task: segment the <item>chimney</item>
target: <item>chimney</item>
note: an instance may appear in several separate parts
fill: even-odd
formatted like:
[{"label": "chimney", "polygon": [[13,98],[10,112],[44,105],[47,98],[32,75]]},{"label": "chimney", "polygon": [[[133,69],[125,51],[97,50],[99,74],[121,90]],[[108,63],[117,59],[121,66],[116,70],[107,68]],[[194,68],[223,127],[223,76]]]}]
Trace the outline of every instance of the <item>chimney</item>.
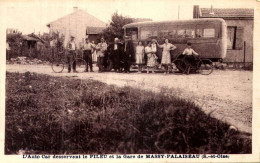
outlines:
[{"label": "chimney", "polygon": [[74,7],[73,8],[73,12],[76,12],[78,9],[78,7],[76,6]]},{"label": "chimney", "polygon": [[209,14],[212,15],[214,15],[213,6],[211,4],[211,9]]},{"label": "chimney", "polygon": [[200,16],[200,12],[199,5],[194,5],[193,8],[193,18],[199,18]]}]

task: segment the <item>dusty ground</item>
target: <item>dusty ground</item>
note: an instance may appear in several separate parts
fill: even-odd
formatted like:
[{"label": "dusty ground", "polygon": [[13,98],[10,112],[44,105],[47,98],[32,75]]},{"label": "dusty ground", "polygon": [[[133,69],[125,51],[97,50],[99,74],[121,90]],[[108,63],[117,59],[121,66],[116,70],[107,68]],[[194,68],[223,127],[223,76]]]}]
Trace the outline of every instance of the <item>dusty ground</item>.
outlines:
[{"label": "dusty ground", "polygon": [[252,133],[252,83],[253,73],[249,71],[234,71],[230,70],[222,71],[216,70],[211,75],[205,76],[198,74],[184,75],[176,73],[165,76],[161,73],[153,74],[148,74],[144,73],[140,74],[135,73],[125,74],[112,72],[100,73],[99,74],[95,68],[95,72],[89,73],[70,73],[69,75],[65,69],[62,73],[54,73],[49,65],[19,65],[13,64],[15,65],[7,65],[6,70],[10,72],[24,72],[28,71],[55,76],[60,76],[73,77],[83,79],[92,79],[101,81],[108,84],[113,84],[119,86],[124,86],[126,85],[154,91],[159,91],[162,87],[167,88],[172,88],[173,92],[179,96],[193,101],[203,109],[207,113],[212,112],[211,115],[235,126],[240,130],[245,132]]}]

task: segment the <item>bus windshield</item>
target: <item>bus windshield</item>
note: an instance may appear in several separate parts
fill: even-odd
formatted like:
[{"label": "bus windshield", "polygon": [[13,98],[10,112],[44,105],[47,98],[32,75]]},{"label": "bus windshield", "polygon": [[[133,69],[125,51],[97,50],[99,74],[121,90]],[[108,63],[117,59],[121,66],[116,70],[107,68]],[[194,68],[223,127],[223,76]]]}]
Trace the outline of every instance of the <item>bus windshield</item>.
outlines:
[{"label": "bus windshield", "polygon": [[126,28],[125,35],[126,37],[133,40],[137,40],[138,38],[138,28],[134,27],[136,28]]}]

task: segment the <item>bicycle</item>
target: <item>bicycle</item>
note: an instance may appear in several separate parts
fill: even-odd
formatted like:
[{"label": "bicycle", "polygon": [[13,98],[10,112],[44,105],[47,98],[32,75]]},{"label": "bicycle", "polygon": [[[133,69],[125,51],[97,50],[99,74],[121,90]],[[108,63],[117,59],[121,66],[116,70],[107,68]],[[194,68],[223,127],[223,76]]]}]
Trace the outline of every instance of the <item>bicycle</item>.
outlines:
[{"label": "bicycle", "polygon": [[204,59],[199,57],[194,57],[194,63],[190,62],[186,57],[188,56],[180,54],[173,62],[177,68],[178,68],[180,72],[188,74],[191,73],[195,73],[197,72],[203,75],[208,75],[212,73],[214,69],[214,66],[212,61],[208,59]]},{"label": "bicycle", "polygon": [[[68,60],[67,57],[69,55],[67,51],[63,49],[64,50],[58,51],[58,53],[57,58],[54,58],[51,65],[52,69],[55,73],[62,73],[62,72],[67,64],[68,64],[67,61]],[[73,53],[74,58],[72,64],[73,66],[75,63],[76,67],[76,72],[83,73],[81,72],[85,72],[87,64],[85,60],[81,57],[83,56],[81,55],[76,51],[77,52]]]}]

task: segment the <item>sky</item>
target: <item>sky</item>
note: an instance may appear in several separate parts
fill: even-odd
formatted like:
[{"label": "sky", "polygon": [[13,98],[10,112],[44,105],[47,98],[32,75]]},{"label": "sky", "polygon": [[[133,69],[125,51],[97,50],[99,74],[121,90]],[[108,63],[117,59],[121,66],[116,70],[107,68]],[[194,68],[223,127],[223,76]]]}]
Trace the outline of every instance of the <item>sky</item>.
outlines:
[{"label": "sky", "polygon": [[[154,0],[128,0],[77,0],[71,1],[67,0],[61,1],[48,1],[38,0],[36,1],[15,1],[11,3],[7,3],[5,8],[6,8],[5,14],[6,14],[5,20],[7,28],[16,28],[24,34],[28,34],[34,32],[37,34],[39,33],[48,32],[48,28],[46,25],[48,23],[73,12],[73,7],[77,7],[83,10],[96,17],[104,22],[108,24],[111,18],[111,15],[116,11],[120,14],[131,17],[136,18],[149,18],[155,21],[160,20],[166,20],[187,19],[192,19],[193,8],[194,2],[200,2],[198,1],[191,1],[163,0],[158,1]],[[234,8],[239,7],[252,7],[252,5],[243,5],[243,3],[232,3],[235,1],[230,0],[231,3],[213,3],[212,1],[205,1],[199,5],[202,7],[206,7],[210,8],[211,6],[221,8],[226,7],[230,7]]]}]

